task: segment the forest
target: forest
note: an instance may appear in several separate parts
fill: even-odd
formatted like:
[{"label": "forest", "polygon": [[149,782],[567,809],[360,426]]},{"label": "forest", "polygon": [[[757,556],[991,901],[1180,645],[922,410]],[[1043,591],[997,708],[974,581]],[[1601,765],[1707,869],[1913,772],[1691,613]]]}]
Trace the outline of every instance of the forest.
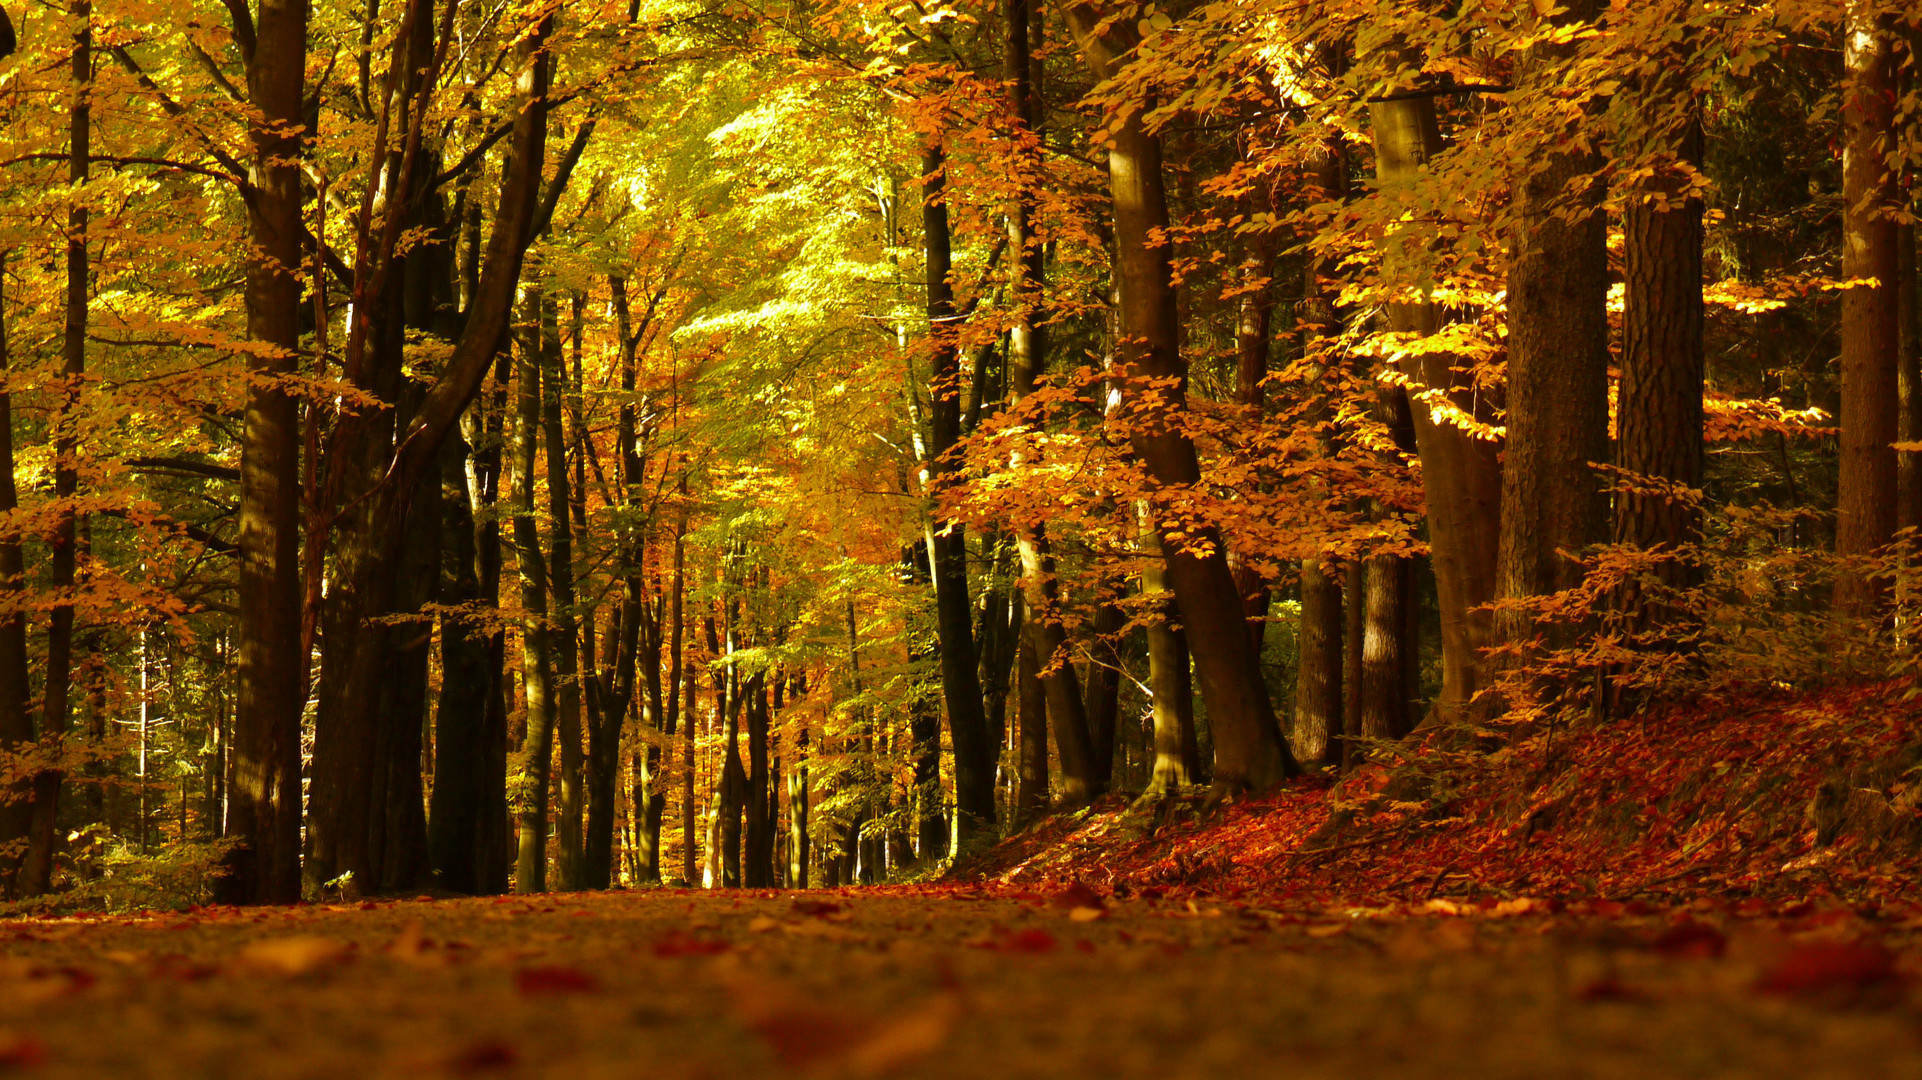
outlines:
[{"label": "forest", "polygon": [[[1921,12],[1901,0],[349,0],[49,0],[0,9],[0,913],[136,932],[141,919],[302,919],[338,911],[370,944],[242,948],[237,968],[307,978],[358,955],[431,952],[408,909],[521,912],[722,911],[732,895],[811,949],[955,896],[1114,933],[1130,903],[1292,927],[1289,904],[1351,904],[1409,919],[1644,919],[1659,957],[1721,955],[1757,918],[1829,933],[1763,965],[1755,987],[1886,995],[1920,971],[1895,929],[1922,930],[1922,637]],[[713,985],[786,1068],[874,1075],[915,1064],[985,1006],[941,982],[921,1011],[817,1041],[728,959]],[[523,966],[521,995],[609,998],[612,973]],[[95,959],[0,961],[0,985],[49,987]],[[998,923],[963,943],[991,952],[1050,953],[1055,937]],[[0,1009],[0,1069],[40,1066],[47,1048]],[[735,936],[656,936],[654,957],[740,956]],[[524,1050],[489,1043],[455,1051],[455,1072],[518,1068]],[[1611,958],[1580,1000],[1644,1000]]]}]

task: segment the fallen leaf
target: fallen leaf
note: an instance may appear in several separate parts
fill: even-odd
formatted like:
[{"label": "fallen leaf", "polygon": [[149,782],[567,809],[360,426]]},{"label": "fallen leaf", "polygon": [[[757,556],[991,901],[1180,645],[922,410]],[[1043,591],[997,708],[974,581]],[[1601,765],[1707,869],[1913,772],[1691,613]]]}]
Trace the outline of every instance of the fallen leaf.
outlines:
[{"label": "fallen leaf", "polygon": [[519,1054],[512,1045],[496,1040],[481,1040],[455,1053],[447,1062],[447,1071],[456,1075],[468,1075],[510,1068],[519,1062]]},{"label": "fallen leaf", "polygon": [[725,952],[731,947],[727,941],[696,937],[677,930],[664,935],[653,943],[652,950],[656,957],[667,958],[713,955]]},{"label": "fallen leaf", "polygon": [[1077,922],[1088,922],[1106,918],[1108,913],[1104,909],[1096,907],[1075,907],[1069,913],[1071,920]]},{"label": "fallen leaf", "polygon": [[1645,992],[1625,984],[1616,976],[1604,976],[1591,980],[1576,991],[1577,1000],[1589,1002],[1614,1001],[1621,1002],[1646,1000],[1648,996]]},{"label": "fallen leaf", "polygon": [[29,1035],[11,1035],[0,1031],[0,1071],[33,1068],[43,1063],[47,1055],[45,1045],[38,1039]]}]

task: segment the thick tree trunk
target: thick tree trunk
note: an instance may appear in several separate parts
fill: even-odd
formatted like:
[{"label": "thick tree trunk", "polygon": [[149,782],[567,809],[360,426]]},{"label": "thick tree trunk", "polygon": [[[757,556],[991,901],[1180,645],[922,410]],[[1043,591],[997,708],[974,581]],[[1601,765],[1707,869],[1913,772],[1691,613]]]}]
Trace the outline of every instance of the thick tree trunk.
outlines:
[{"label": "thick tree trunk", "polygon": [[248,336],[270,347],[247,357],[255,378],[247,392],[241,440],[237,671],[233,783],[229,796],[228,835],[238,841],[216,892],[222,901],[291,903],[300,897],[300,726],[305,657],[300,654],[299,504],[297,401],[277,380],[295,370],[299,340],[301,234],[299,158],[308,11],[305,0],[264,0],[256,9],[254,54],[247,68],[249,96],[253,109],[251,181],[256,191],[248,206],[253,250],[247,277]]},{"label": "thick tree trunk", "polygon": [[[1645,490],[1647,480],[1692,490],[1702,487],[1704,460],[1703,397],[1705,367],[1703,285],[1703,203],[1685,195],[1685,175],[1669,170],[1629,196],[1624,212],[1625,300],[1617,430],[1617,464],[1626,474],[1627,489],[1615,494],[1613,541],[1671,552],[1700,539],[1700,506],[1669,492]],[[1667,168],[1701,161],[1701,132],[1685,77],[1687,56],[1678,47],[1669,60],[1675,65],[1658,84],[1642,87],[1639,97],[1644,146],[1663,154]],[[1694,561],[1664,559],[1653,572],[1668,589],[1686,587],[1697,578]],[[1639,589],[1631,588],[1621,599],[1633,622],[1645,626],[1654,615]]]},{"label": "thick tree trunk", "polygon": [[[1200,470],[1195,448],[1183,429],[1185,364],[1178,351],[1176,307],[1167,246],[1152,236],[1169,225],[1158,139],[1146,131],[1141,110],[1118,120],[1109,149],[1108,168],[1112,192],[1124,377],[1172,381],[1169,389],[1128,404],[1132,448],[1158,487],[1172,493],[1200,482]],[[1266,789],[1299,770],[1283,741],[1259,668],[1259,659],[1249,639],[1242,601],[1228,566],[1217,526],[1208,522],[1164,518],[1157,507],[1157,528],[1163,531],[1168,580],[1177,599],[1210,719],[1216,754],[1215,787],[1225,791]],[[1067,13],[1085,59],[1098,78],[1112,78],[1131,46],[1131,28],[1114,22],[1102,29],[1103,14],[1085,3],[1076,3]]]},{"label": "thick tree trunk", "polygon": [[743,800],[745,827],[740,883],[746,888],[765,888],[773,886],[775,829],[776,821],[770,810],[770,713],[766,674],[757,673],[748,679],[745,687],[748,753]]},{"label": "thick tree trunk", "polygon": [[1324,763],[1337,753],[1339,744],[1334,737],[1343,731],[1343,645],[1344,639],[1343,594],[1339,560],[1305,559],[1301,563],[1301,591],[1298,639],[1298,667],[1294,713],[1289,737],[1294,756],[1303,762]]},{"label": "thick tree trunk", "polygon": [[[1399,361],[1402,374],[1409,379],[1415,443],[1420,460],[1431,562],[1435,573],[1442,645],[1443,682],[1434,717],[1449,724],[1461,718],[1468,703],[1481,687],[1481,651],[1492,643],[1492,620],[1484,606],[1493,599],[1501,501],[1500,443],[1476,436],[1444,416],[1452,412],[1487,424],[1492,418],[1485,395],[1475,393],[1455,370],[1455,358],[1445,353],[1420,350]],[[1378,184],[1388,193],[1419,183],[1423,165],[1443,149],[1433,97],[1423,96],[1371,104]],[[1441,308],[1432,302],[1401,302],[1388,305],[1388,319],[1394,331],[1427,337],[1442,330]]]},{"label": "thick tree trunk", "polygon": [[[1898,393],[1899,401],[1898,442],[1922,444],[1922,292],[1918,292],[1918,255],[1915,224],[1909,223],[1898,227],[1897,257],[1899,322],[1898,331]],[[1898,528],[1922,527],[1922,453],[1906,452],[1898,454]],[[1911,214],[1922,213],[1922,201],[1911,200]]]},{"label": "thick tree trunk", "polygon": [[1088,722],[1094,778],[1104,791],[1112,786],[1120,703],[1121,659],[1113,640],[1126,623],[1126,616],[1115,603],[1101,603],[1089,628],[1087,677],[1084,681],[1084,709]]},{"label": "thick tree trunk", "polygon": [[[1890,541],[1897,523],[1896,453],[1890,448],[1897,435],[1899,314],[1897,225],[1889,214],[1901,204],[1896,175],[1884,158],[1895,137],[1894,117],[1896,66],[1893,28],[1875,0],[1848,0],[1843,29],[1846,84],[1843,93],[1843,237],[1841,271],[1844,279],[1875,279],[1878,284],[1847,289],[1841,299],[1841,447],[1837,502],[1836,553],[1843,556],[1872,556]],[[1846,572],[1837,578],[1834,603],[1844,613],[1868,615],[1877,606],[1879,590],[1867,574]]]},{"label": "thick tree trunk", "polygon": [[1367,562],[1364,605],[1365,626],[1361,651],[1360,679],[1355,691],[1359,701],[1359,722],[1355,733],[1364,739],[1392,740],[1404,736],[1412,725],[1407,709],[1412,690],[1405,684],[1406,660],[1403,654],[1406,607],[1412,603],[1414,561],[1394,554],[1373,555]]},{"label": "thick tree trunk", "polygon": [[[1496,596],[1507,600],[1539,596],[1578,586],[1584,573],[1572,556],[1607,537],[1606,501],[1593,463],[1607,461],[1609,330],[1606,302],[1609,284],[1605,221],[1598,187],[1580,188],[1601,164],[1596,152],[1573,148],[1587,121],[1579,117],[1563,121],[1570,127],[1558,146],[1517,185],[1516,225],[1507,278],[1508,340],[1506,438],[1503,461]],[[1519,82],[1559,85],[1571,46],[1538,44],[1522,61]],[[1525,645],[1537,637],[1532,614],[1513,608],[1496,614],[1497,637],[1508,644]],[[1596,17],[1595,0],[1581,0],[1555,18],[1566,26]],[[1521,656],[1510,656],[1508,665],[1525,662]]]},{"label": "thick tree trunk", "polygon": [[[428,828],[431,862],[443,887],[472,895],[487,891],[483,883],[486,773],[487,696],[490,691],[488,634],[476,620],[445,611],[441,617],[441,687],[435,710],[434,781]],[[482,601],[472,499],[468,484],[468,446],[463,438],[451,437],[444,442],[441,461],[442,504],[441,603],[450,606],[477,605]]]}]

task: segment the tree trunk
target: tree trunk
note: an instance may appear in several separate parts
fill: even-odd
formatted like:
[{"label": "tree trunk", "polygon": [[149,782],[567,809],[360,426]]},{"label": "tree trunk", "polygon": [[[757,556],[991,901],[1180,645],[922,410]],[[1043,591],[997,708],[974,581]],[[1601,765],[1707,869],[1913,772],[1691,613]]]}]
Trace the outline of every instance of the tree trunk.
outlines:
[{"label": "tree trunk", "polygon": [[771,793],[769,731],[771,721],[766,674],[758,672],[748,678],[745,688],[748,747],[748,757],[743,798],[745,833],[739,883],[746,888],[767,888],[773,886],[775,819],[769,811],[769,797]]},{"label": "tree trunk", "polygon": [[[1154,600],[1159,617],[1147,626],[1154,758],[1148,791],[1165,793],[1200,781],[1200,765],[1193,711],[1193,694],[1189,657],[1184,634],[1175,621],[1178,612],[1165,584],[1164,563],[1150,559],[1143,568],[1142,592]],[[1145,504],[1139,504],[1143,546],[1158,544]]]},{"label": "tree trunk", "polygon": [[[441,688],[435,711],[434,781],[428,828],[431,861],[443,888],[477,895],[485,891],[482,869],[488,855],[482,845],[485,817],[487,696],[490,691],[488,634],[478,620],[445,610],[441,616]],[[441,458],[442,505],[441,602],[450,608],[482,602],[472,497],[468,483],[469,446],[458,436],[445,440]]]},{"label": "tree trunk", "polygon": [[[995,745],[989,740],[973,630],[965,534],[961,522],[937,520],[932,524],[929,545],[935,589],[943,691],[953,747],[958,813],[957,844],[965,844],[978,834],[991,834],[995,819],[994,780]],[[923,154],[923,222],[926,253],[926,311],[930,324],[930,439],[928,470],[931,488],[938,491],[955,468],[950,456],[960,438],[960,389],[951,265],[951,246],[944,178],[946,162],[939,142],[929,142]]]},{"label": "tree trunk", "polygon": [[809,825],[809,780],[807,760],[810,733],[803,724],[798,735],[794,765],[788,777],[788,827],[789,831],[787,883],[789,888],[804,889],[809,887],[810,844]]},{"label": "tree trunk", "polygon": [[1089,662],[1084,687],[1084,711],[1088,719],[1094,777],[1100,788],[1106,790],[1112,786],[1117,731],[1119,722],[1119,696],[1121,680],[1121,658],[1112,640],[1126,624],[1126,616],[1117,604],[1104,602],[1098,607],[1091,625],[1088,644]]},{"label": "tree trunk", "polygon": [[1304,559],[1301,563],[1301,590],[1298,642],[1298,668],[1294,713],[1290,736],[1294,757],[1304,762],[1322,763],[1338,752],[1339,743],[1333,738],[1343,730],[1343,588],[1338,576],[1340,563],[1334,560]]},{"label": "tree trunk", "polygon": [[555,705],[555,732],[559,752],[556,868],[562,890],[574,891],[585,887],[583,859],[584,771],[581,718],[581,688],[576,637],[577,631],[568,474],[562,416],[562,396],[564,392],[563,353],[559,336],[557,308],[552,298],[546,298],[539,311],[540,415],[546,472],[550,529],[548,582],[551,598],[549,635]]},{"label": "tree trunk", "polygon": [[[1200,467],[1194,446],[1184,431],[1186,366],[1177,349],[1178,327],[1168,248],[1153,236],[1168,225],[1159,139],[1147,132],[1141,110],[1117,119],[1109,152],[1122,343],[1120,367],[1128,381],[1147,379],[1171,380],[1170,389],[1128,405],[1132,448],[1159,489],[1178,492],[1200,481]],[[1157,506],[1157,526],[1163,533],[1168,579],[1177,600],[1209,714],[1216,752],[1215,787],[1225,791],[1266,789],[1299,770],[1282,739],[1248,634],[1242,601],[1228,567],[1218,529],[1212,523],[1164,518]],[[1131,27],[1113,23],[1102,29],[1102,14],[1084,2],[1067,11],[1082,53],[1098,79],[1112,78],[1133,44]]]},{"label": "tree trunk", "polygon": [[1032,616],[1024,616],[1024,628],[1017,641],[1016,688],[1019,749],[1018,747],[1016,808],[1023,816],[1032,814],[1047,806],[1049,796],[1048,739],[1048,695],[1039,674],[1040,666],[1034,636],[1026,632],[1026,623],[1032,622]]},{"label": "tree trunk", "polygon": [[[1896,66],[1893,27],[1875,0],[1848,0],[1843,29],[1846,78],[1842,107],[1844,228],[1841,269],[1844,280],[1876,279],[1876,286],[1857,285],[1841,294],[1841,347],[1840,460],[1837,501],[1836,554],[1846,557],[1872,556],[1891,541],[1896,524],[1896,453],[1890,448],[1897,434],[1899,314],[1896,222],[1888,215],[1901,204],[1896,175],[1884,158],[1896,135],[1894,120]],[[1879,603],[1879,589],[1866,573],[1840,573],[1834,590],[1837,609],[1856,616],[1868,616]]]},{"label": "tree trunk", "polygon": [[1412,690],[1404,682],[1407,667],[1403,653],[1406,606],[1413,604],[1413,560],[1396,555],[1380,554],[1368,559],[1364,591],[1365,623],[1361,652],[1361,667],[1355,692],[1360,702],[1356,734],[1365,739],[1390,740],[1401,738],[1411,728],[1408,705]]},{"label": "tree trunk", "polygon": [[[1699,505],[1666,492],[1645,490],[1648,480],[1699,491],[1704,467],[1703,396],[1705,368],[1703,286],[1703,203],[1686,195],[1686,177],[1675,167],[1701,161],[1701,132],[1686,77],[1687,54],[1677,46],[1661,79],[1637,93],[1644,147],[1662,154],[1664,172],[1631,194],[1623,213],[1625,277],[1621,379],[1618,395],[1617,462],[1628,488],[1615,495],[1613,542],[1672,552],[1699,539],[1701,516]],[[1656,579],[1669,589],[1687,587],[1697,578],[1694,562],[1669,558],[1655,568]],[[1646,626],[1654,614],[1636,587],[1620,598],[1634,625]]]},{"label": "tree trunk", "polygon": [[[0,760],[12,772],[14,756],[29,750],[33,740],[25,606],[24,555],[18,532],[0,533]],[[13,899],[28,834],[31,815],[31,783],[24,780],[0,787],[0,897]],[[0,251],[0,516],[10,515],[18,508],[11,395],[5,388],[7,372],[11,370],[7,316],[4,299],[6,253]]]},{"label": "tree trunk", "polygon": [[519,847],[515,886],[516,893],[546,892],[546,877],[549,792],[558,708],[554,686],[554,634],[548,618],[548,564],[541,551],[535,514],[533,473],[541,427],[541,293],[531,287],[525,304],[530,326],[516,354],[517,408],[514,417],[510,495],[516,564],[521,579],[522,635],[521,663],[527,736],[522,748],[525,778],[518,811]]},{"label": "tree trunk", "polygon": [[[1493,599],[1501,501],[1500,443],[1476,435],[1445,417],[1443,409],[1485,424],[1493,419],[1486,397],[1474,391],[1449,354],[1424,350],[1408,354],[1398,362],[1403,376],[1409,379],[1415,441],[1420,461],[1431,562],[1436,580],[1442,647],[1443,683],[1433,716],[1445,724],[1457,721],[1482,684],[1482,651],[1492,643],[1492,619],[1484,606]],[[1423,165],[1443,149],[1433,96],[1422,96],[1370,104],[1378,185],[1390,194],[1421,182]],[[1427,337],[1442,329],[1440,305],[1424,300],[1388,304],[1388,323],[1399,333]]]}]

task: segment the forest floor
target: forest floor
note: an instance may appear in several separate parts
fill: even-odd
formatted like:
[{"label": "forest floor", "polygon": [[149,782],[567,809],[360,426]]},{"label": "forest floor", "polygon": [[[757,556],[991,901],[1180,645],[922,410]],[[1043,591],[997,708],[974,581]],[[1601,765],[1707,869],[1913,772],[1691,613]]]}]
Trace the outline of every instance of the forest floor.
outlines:
[{"label": "forest floor", "polygon": [[0,922],[0,1077],[294,1078],[480,1076],[727,1078],[736,1076],[1173,1077],[1922,1077],[1922,890],[1916,853],[1922,828],[1922,698],[1893,681],[1814,694],[1697,701],[1582,734],[1549,731],[1514,748],[1424,751],[1218,807],[1192,794],[1139,805],[1120,799],[1038,822],[932,884],[802,892],[654,890],[491,898],[390,900],[144,915],[51,915]]},{"label": "forest floor", "polygon": [[1922,1073],[1922,996],[1910,985],[1922,958],[1922,918],[1820,905],[1742,915],[1709,902],[1681,908],[1529,902],[1328,907],[1174,895],[1114,897],[1080,885],[1038,894],[1002,887],[930,886],[797,893],[642,891],[38,919],[0,925],[0,1075],[31,1077],[291,1078],[493,1076],[725,1078],[738,1076],[1307,1077],[1913,1077]]}]

